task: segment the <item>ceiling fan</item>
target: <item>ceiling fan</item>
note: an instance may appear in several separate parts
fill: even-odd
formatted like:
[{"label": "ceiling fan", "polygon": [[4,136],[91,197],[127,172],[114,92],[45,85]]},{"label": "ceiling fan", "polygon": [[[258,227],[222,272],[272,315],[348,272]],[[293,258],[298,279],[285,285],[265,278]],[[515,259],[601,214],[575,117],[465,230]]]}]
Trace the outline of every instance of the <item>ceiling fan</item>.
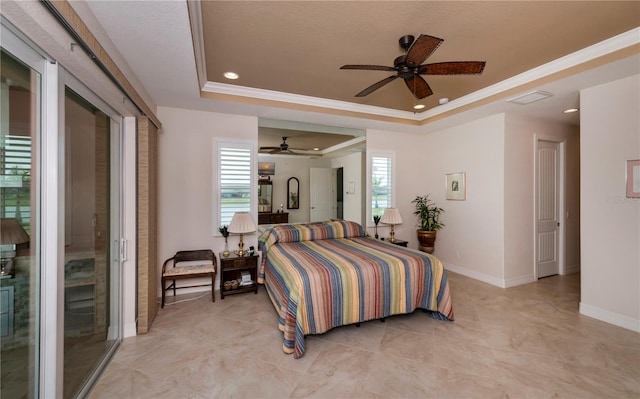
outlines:
[{"label": "ceiling fan", "polygon": [[430,35],[422,34],[416,39],[411,35],[402,36],[399,40],[400,47],[407,53],[396,58],[393,67],[376,65],[344,65],[339,69],[372,70],[387,71],[396,73],[368,87],[356,95],[356,97],[364,97],[385,85],[398,78],[402,78],[409,89],[418,100],[433,94],[429,84],[419,75],[448,75],[471,74],[481,74],[485,66],[486,61],[457,61],[423,64],[426,59],[435,51],[444,40]]},{"label": "ceiling fan", "polygon": [[288,137],[284,136],[282,138],[282,142],[279,146],[275,147],[260,147],[260,152],[267,152],[271,154],[284,153],[286,153],[294,155],[299,155],[290,149],[289,150],[289,145],[285,142]]}]

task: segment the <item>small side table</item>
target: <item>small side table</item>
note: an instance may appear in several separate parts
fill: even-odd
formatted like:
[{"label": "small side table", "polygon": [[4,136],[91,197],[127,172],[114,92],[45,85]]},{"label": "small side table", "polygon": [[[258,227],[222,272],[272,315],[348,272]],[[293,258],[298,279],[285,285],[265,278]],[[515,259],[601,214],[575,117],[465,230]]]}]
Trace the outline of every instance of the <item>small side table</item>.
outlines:
[{"label": "small side table", "polygon": [[[407,241],[396,239],[396,241],[395,242],[387,241],[393,244],[405,247],[407,247],[408,241]],[[382,238],[383,241],[386,239]]]},{"label": "small side table", "polygon": [[[227,295],[236,294],[253,291],[256,295],[258,290],[257,277],[257,267],[258,255],[249,255],[240,257],[232,253],[231,255],[224,257],[221,252],[219,255],[220,263],[220,288],[221,300]],[[240,280],[242,271],[250,272],[252,283],[253,284],[249,285],[240,286],[234,289],[224,290],[224,282],[232,280]]]}]

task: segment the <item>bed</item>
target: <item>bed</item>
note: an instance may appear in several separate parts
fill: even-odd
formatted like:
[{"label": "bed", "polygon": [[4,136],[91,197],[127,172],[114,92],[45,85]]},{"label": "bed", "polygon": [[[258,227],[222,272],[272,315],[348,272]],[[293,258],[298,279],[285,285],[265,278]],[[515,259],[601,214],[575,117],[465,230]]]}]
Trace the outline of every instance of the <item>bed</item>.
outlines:
[{"label": "bed", "polygon": [[283,350],[297,358],[304,355],[306,335],[323,333],[335,327],[409,313],[421,308],[436,319],[453,321],[453,313],[447,277],[441,262],[432,255],[368,237],[362,226],[354,222],[339,220],[318,223],[263,226],[258,242],[263,258],[259,269],[258,282],[264,284],[269,297],[278,314],[279,328],[283,333]]}]

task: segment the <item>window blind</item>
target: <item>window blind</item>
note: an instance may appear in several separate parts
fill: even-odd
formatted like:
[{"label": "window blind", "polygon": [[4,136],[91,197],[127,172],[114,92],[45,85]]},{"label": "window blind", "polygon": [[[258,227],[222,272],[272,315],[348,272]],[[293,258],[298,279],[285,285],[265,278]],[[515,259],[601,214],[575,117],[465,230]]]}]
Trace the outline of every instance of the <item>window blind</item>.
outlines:
[{"label": "window blind", "polygon": [[391,157],[381,157],[373,156],[371,159],[371,190],[371,217],[377,215],[382,216],[384,209],[391,206],[392,202],[392,168]]},{"label": "window blind", "polygon": [[219,151],[220,195],[220,207],[219,212],[221,225],[229,225],[235,212],[244,211],[251,212],[251,186],[252,182],[251,163],[251,151],[247,148],[239,148],[231,146],[221,146]]}]

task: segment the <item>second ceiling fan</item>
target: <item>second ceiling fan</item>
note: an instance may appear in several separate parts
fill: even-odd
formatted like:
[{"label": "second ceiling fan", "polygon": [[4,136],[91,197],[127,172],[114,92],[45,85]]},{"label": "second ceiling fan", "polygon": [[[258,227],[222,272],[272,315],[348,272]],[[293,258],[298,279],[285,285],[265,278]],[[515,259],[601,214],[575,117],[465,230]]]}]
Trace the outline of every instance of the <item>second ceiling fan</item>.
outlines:
[{"label": "second ceiling fan", "polygon": [[358,93],[355,97],[364,97],[385,85],[398,78],[402,78],[408,88],[417,99],[422,99],[434,93],[421,75],[449,75],[472,74],[482,74],[486,61],[457,61],[423,64],[426,59],[435,51],[444,40],[430,35],[422,34],[416,39],[411,35],[405,35],[399,39],[400,46],[407,53],[396,58],[393,67],[377,65],[344,65],[339,69],[368,70],[374,70],[395,72],[395,74],[377,82]]},{"label": "second ceiling fan", "polygon": [[282,142],[279,146],[275,147],[260,147],[260,151],[262,152],[266,152],[270,154],[287,153],[285,154],[295,155],[299,155],[290,149],[288,143],[287,145],[286,141],[288,137],[284,136],[282,138]]}]

